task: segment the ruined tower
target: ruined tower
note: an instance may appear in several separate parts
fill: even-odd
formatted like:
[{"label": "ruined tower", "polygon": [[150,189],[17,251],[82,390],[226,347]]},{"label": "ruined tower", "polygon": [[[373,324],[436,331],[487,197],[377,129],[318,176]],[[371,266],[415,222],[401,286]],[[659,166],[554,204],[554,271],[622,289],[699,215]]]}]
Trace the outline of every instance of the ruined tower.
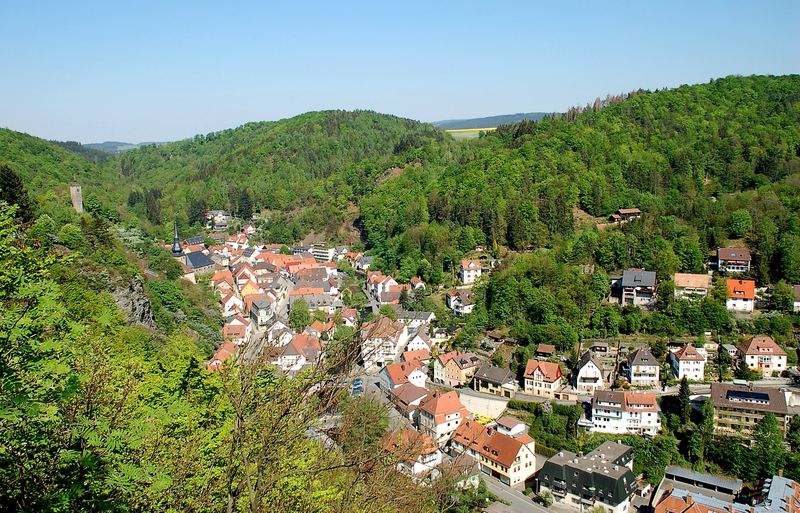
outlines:
[{"label": "ruined tower", "polygon": [[72,204],[77,213],[81,214],[83,211],[82,195],[81,186],[77,182],[73,182],[70,187],[70,192]]}]

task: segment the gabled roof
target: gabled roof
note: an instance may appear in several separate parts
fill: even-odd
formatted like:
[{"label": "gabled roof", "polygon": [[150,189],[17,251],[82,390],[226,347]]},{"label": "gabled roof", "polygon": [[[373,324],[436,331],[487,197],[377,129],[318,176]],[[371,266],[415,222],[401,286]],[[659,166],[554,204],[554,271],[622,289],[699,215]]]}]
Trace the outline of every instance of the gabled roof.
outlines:
[{"label": "gabled roof", "polygon": [[445,366],[452,360],[461,370],[481,365],[482,361],[478,356],[473,353],[462,353],[458,351],[453,351],[439,355],[438,359],[442,366]]},{"label": "gabled roof", "polygon": [[536,353],[546,354],[550,354],[551,355],[555,353],[556,349],[554,345],[548,344],[539,344],[539,345],[536,350]]},{"label": "gabled roof", "polygon": [[460,267],[464,270],[478,270],[482,268],[481,264],[479,260],[470,260],[464,259],[466,260],[461,260]]},{"label": "gabled roof", "polygon": [[727,247],[723,248],[719,248],[717,253],[719,261],[726,260],[743,261],[747,261],[751,260],[751,254],[748,248]]},{"label": "gabled roof", "polygon": [[595,390],[592,400],[593,407],[599,402],[612,404],[604,404],[598,407],[605,409],[624,411],[635,411],[639,412],[643,411],[656,412],[660,411],[656,398],[656,394],[648,392]]},{"label": "gabled roof", "polygon": [[246,326],[239,324],[227,324],[223,326],[223,338],[228,339],[235,339],[244,338],[246,333]]},{"label": "gabled roof", "polygon": [[527,363],[524,375],[525,378],[534,379],[537,368],[542,373],[543,379],[546,382],[551,383],[556,381],[562,377],[562,373],[559,364],[550,362],[542,361],[534,359],[530,359]]},{"label": "gabled roof", "polygon": [[690,344],[686,344],[675,352],[673,354],[675,358],[679,361],[704,361],[707,359],[698,352],[694,346]]},{"label": "gabled roof", "polygon": [[411,403],[427,396],[428,394],[428,390],[424,388],[416,386],[410,383],[405,383],[391,390],[388,393],[395,398],[393,402],[407,409]]},{"label": "gabled roof", "polygon": [[420,363],[417,359],[412,361],[409,361],[397,363],[393,363],[385,366],[382,372],[386,372],[394,385],[401,385],[409,382],[409,376],[415,371],[420,370]]},{"label": "gabled roof", "polygon": [[365,333],[364,339],[372,339],[376,338],[385,339],[395,339],[399,337],[405,328],[405,325],[399,321],[393,321],[391,318],[383,316],[374,321],[363,326],[362,333]]},{"label": "gabled roof", "polygon": [[421,362],[429,360],[431,357],[430,351],[423,349],[420,350],[408,351],[402,353],[401,357],[403,361],[419,361]]},{"label": "gabled roof", "polygon": [[516,381],[515,375],[510,370],[494,366],[488,363],[484,363],[478,370],[474,376],[476,379],[480,379],[494,384],[501,385],[514,382]]},{"label": "gabled roof", "polygon": [[600,362],[596,358],[591,350],[586,350],[583,354],[578,362],[576,366],[576,370],[579,371],[589,363],[593,363],[598,369],[602,371],[602,366]]},{"label": "gabled roof", "polygon": [[416,460],[419,456],[432,454],[436,453],[439,449],[430,436],[411,428],[404,428],[402,431],[387,434],[383,441],[383,447],[387,452],[399,454],[405,461],[412,462]]},{"label": "gabled roof", "polygon": [[770,336],[753,336],[743,343],[739,348],[742,353],[746,355],[766,355],[787,356],[787,354]]},{"label": "gabled roof", "polygon": [[467,419],[462,422],[452,435],[452,440],[479,453],[483,456],[506,467],[510,467],[514,462],[522,448],[533,440],[524,437],[514,438],[482,425],[473,420]]},{"label": "gabled roof", "polygon": [[649,348],[645,347],[640,347],[628,356],[628,362],[630,366],[660,366],[659,362],[652,354]]},{"label": "gabled roof", "polygon": [[730,279],[725,279],[728,292],[728,298],[744,299],[751,300],[755,299],[755,288],[756,282],[752,280]]}]

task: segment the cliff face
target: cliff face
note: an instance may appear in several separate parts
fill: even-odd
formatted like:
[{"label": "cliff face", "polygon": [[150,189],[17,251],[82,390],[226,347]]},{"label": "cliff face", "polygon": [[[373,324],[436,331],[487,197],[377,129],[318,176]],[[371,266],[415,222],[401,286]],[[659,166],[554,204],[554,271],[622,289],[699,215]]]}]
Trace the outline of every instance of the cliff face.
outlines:
[{"label": "cliff face", "polygon": [[145,292],[141,279],[137,276],[132,278],[127,282],[113,283],[110,291],[117,305],[124,314],[127,323],[134,324],[139,324],[154,329],[156,327],[150,302]]}]

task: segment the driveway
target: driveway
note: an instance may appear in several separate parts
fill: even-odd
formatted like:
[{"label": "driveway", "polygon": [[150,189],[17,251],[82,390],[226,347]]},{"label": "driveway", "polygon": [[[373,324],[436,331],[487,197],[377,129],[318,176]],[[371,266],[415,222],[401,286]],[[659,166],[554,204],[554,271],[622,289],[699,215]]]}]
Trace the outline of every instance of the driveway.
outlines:
[{"label": "driveway", "polygon": [[535,503],[521,492],[511,488],[503,484],[498,480],[481,472],[481,477],[486,484],[488,489],[497,497],[509,503],[512,509],[520,513],[550,513],[549,510]]}]

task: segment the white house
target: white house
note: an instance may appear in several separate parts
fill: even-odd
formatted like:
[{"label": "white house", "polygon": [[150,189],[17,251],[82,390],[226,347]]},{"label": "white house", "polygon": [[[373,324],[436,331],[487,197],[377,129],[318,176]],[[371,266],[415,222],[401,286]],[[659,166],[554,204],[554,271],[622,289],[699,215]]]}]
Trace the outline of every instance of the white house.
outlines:
[{"label": "white house", "polygon": [[459,279],[464,284],[472,284],[481,276],[482,266],[479,260],[462,260],[460,264],[459,273]]},{"label": "white house", "polygon": [[453,289],[447,293],[446,298],[447,307],[451,309],[456,316],[463,316],[472,312],[474,308],[473,295],[471,291],[462,289]]},{"label": "white house", "polygon": [[787,369],[787,354],[770,336],[756,336],[749,339],[738,347],[738,352],[742,362],[752,369],[768,374],[775,372],[781,373]]},{"label": "white house", "polygon": [[800,312],[800,285],[797,285],[793,286],[793,312],[797,313]]},{"label": "white house", "polygon": [[410,383],[417,387],[424,388],[427,378],[426,370],[421,365],[419,361],[392,363],[385,366],[379,373],[382,385],[387,390],[391,390],[407,383]]},{"label": "white house", "polygon": [[629,383],[634,386],[658,386],[660,379],[660,364],[647,347],[640,347],[631,354],[628,358],[626,372]]},{"label": "white house", "polygon": [[574,375],[574,385],[577,391],[582,392],[593,392],[597,390],[605,389],[605,383],[603,371],[600,362],[596,359],[591,351],[586,351],[582,356],[576,367]]},{"label": "white house", "polygon": [[706,297],[712,288],[712,276],[708,274],[677,273],[673,275],[674,291],[675,298],[683,298],[690,299]]},{"label": "white house", "polygon": [[559,364],[533,359],[528,360],[524,374],[524,392],[528,394],[550,398],[554,398],[555,392],[561,388],[562,380],[562,373]]},{"label": "white house", "polygon": [[689,343],[677,350],[669,353],[669,359],[674,374],[679,381],[685,377],[688,381],[703,381],[705,376],[704,371],[705,370],[706,358],[698,352],[696,348]]},{"label": "white house", "polygon": [[436,391],[422,400],[418,409],[418,422],[420,431],[429,435],[439,445],[446,443],[456,429],[469,415],[468,410],[464,407],[455,391],[444,392]]},{"label": "white house", "polygon": [[408,331],[406,325],[399,321],[393,321],[388,317],[380,317],[380,318],[363,326],[361,330],[361,355],[365,369],[373,372],[388,364],[399,360],[400,355],[408,340]]},{"label": "white house", "polygon": [[397,470],[410,476],[416,480],[423,479],[431,474],[443,461],[443,455],[441,451],[429,435],[422,433],[411,428],[404,428],[403,430],[388,435],[384,441],[384,450],[398,458]]},{"label": "white house", "polygon": [[728,310],[736,312],[744,312],[748,313],[754,311],[755,301],[755,281],[751,280],[726,279],[727,289],[728,293],[726,302],[726,306]]},{"label": "white house", "polygon": [[592,432],[620,434],[631,434],[655,436],[661,429],[660,410],[654,393],[627,391],[611,391],[599,390],[594,393],[591,405],[592,409]]},{"label": "white house", "polygon": [[428,325],[424,325],[409,331],[409,339],[403,352],[416,351],[431,351],[432,343],[428,333]]}]

